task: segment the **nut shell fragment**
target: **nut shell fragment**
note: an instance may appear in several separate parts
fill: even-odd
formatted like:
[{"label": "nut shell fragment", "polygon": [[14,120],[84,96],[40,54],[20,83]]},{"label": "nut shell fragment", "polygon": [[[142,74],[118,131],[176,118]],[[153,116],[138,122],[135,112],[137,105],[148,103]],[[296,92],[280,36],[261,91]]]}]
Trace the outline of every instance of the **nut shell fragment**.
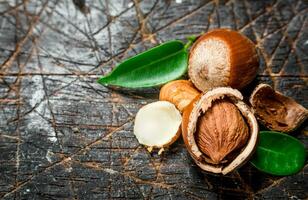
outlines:
[{"label": "nut shell fragment", "polygon": [[274,90],[270,85],[264,84],[259,84],[256,88],[251,95],[250,99],[250,103],[257,118],[262,124],[271,130],[285,132],[289,132],[294,130],[298,127],[307,119],[308,113],[307,109],[306,109],[291,98],[284,95]]},{"label": "nut shell fragment", "polygon": [[[190,105],[186,107],[183,114],[182,129],[182,133],[185,144],[189,152],[193,159],[199,167],[206,171],[214,173],[219,173],[226,174],[234,170],[244,164],[250,157],[253,153],[257,143],[258,133],[258,125],[256,120],[253,114],[248,106],[243,102],[243,98],[240,92],[234,89],[226,87],[220,87],[209,91],[199,98],[194,99],[194,100]],[[236,150],[235,155],[233,155],[231,160],[225,163],[216,164],[212,162],[212,159],[201,151],[197,143],[196,144],[195,136],[198,124],[198,120],[202,114],[207,113],[216,101],[220,101],[222,99],[227,99],[235,105],[240,112],[248,126],[249,131],[249,135],[246,143],[240,149]],[[229,115],[226,112],[225,115]],[[225,116],[220,116],[223,118]]]}]

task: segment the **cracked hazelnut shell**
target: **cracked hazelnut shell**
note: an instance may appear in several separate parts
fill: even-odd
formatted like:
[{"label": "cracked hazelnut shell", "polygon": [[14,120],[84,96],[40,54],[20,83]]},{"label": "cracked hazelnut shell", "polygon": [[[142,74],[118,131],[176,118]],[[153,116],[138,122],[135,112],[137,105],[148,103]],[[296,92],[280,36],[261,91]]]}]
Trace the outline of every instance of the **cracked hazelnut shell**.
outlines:
[{"label": "cracked hazelnut shell", "polygon": [[189,80],[176,80],[168,83],[163,86],[160,91],[159,100],[164,101],[168,101],[174,104],[178,109],[181,113],[182,113],[185,107],[189,105],[189,104],[194,98],[200,94],[200,93]]},{"label": "cracked hazelnut shell", "polygon": [[250,99],[250,103],[257,118],[261,123],[269,129],[274,131],[289,132],[294,130],[298,127],[307,119],[308,113],[307,109],[306,109],[291,98],[284,95],[274,90],[270,85],[266,84],[259,84],[255,89],[251,95]]},{"label": "cracked hazelnut shell", "polygon": [[204,34],[195,42],[190,51],[188,66],[188,73],[191,80],[198,89],[204,92],[208,91],[210,89],[217,87],[229,86],[236,89],[241,89],[250,83],[256,76],[259,65],[258,57],[254,43],[245,36],[236,31],[225,29],[215,29]]},{"label": "cracked hazelnut shell", "polygon": [[[258,133],[258,125],[256,119],[251,110],[243,101],[243,98],[240,92],[234,89],[227,87],[219,87],[209,91],[200,97],[195,98],[185,109],[183,114],[182,129],[182,133],[185,145],[196,164],[202,169],[209,172],[216,173],[226,174],[236,169],[245,163],[250,158],[253,153],[257,143]],[[208,132],[208,136],[197,136],[201,127]],[[200,144],[198,137],[203,137],[204,144]],[[201,125],[203,117],[207,118],[207,121]],[[207,152],[203,149],[207,149]]]}]

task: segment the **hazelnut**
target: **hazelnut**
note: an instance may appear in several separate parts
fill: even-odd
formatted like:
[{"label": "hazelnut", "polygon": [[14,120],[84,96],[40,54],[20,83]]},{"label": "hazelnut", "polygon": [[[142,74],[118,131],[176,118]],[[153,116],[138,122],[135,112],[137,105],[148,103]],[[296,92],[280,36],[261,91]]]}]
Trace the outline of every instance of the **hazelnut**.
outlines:
[{"label": "hazelnut", "polygon": [[183,114],[182,129],[182,133],[185,144],[189,152],[196,164],[204,170],[209,172],[226,174],[243,165],[251,156],[256,146],[258,133],[258,124],[253,114],[248,106],[242,101],[243,97],[239,91],[226,87],[219,87],[209,91],[199,98],[194,99],[185,109]]},{"label": "hazelnut", "polygon": [[274,131],[289,132],[294,130],[298,127],[307,119],[308,113],[307,109],[306,109],[291,98],[284,95],[276,91],[270,86],[266,84],[259,84],[256,88],[251,95],[250,100],[253,110],[258,120],[265,126],[269,129]]},{"label": "hazelnut", "polygon": [[225,29],[215,29],[203,35],[195,42],[190,51],[188,71],[190,79],[199,90],[205,92],[214,87],[229,86],[236,89],[241,89],[250,83],[256,76],[259,64],[258,57],[254,43],[248,39],[248,38],[236,31]]},{"label": "hazelnut", "polygon": [[139,143],[145,145],[150,152],[154,148],[160,148],[159,155],[163,150],[164,148],[169,146],[176,141],[179,137],[181,133],[181,128],[182,117],[180,113],[172,103],[165,101],[158,101],[146,105],[141,108],[136,115],[135,120],[134,129],[134,133]]},{"label": "hazelnut", "polygon": [[249,136],[249,129],[246,123],[237,107],[227,99],[220,99],[215,101],[211,107],[204,114],[199,117],[197,124],[197,128],[195,133],[195,137],[196,143],[202,153],[206,154],[211,160],[213,164],[219,164],[223,162],[226,157],[233,151],[245,145]]},{"label": "hazelnut", "polygon": [[183,112],[184,108],[197,96],[201,93],[193,86],[193,85],[190,81],[186,80],[176,80],[168,83],[163,86],[160,91],[159,100],[164,101],[168,101],[172,103],[177,107],[180,112]]}]

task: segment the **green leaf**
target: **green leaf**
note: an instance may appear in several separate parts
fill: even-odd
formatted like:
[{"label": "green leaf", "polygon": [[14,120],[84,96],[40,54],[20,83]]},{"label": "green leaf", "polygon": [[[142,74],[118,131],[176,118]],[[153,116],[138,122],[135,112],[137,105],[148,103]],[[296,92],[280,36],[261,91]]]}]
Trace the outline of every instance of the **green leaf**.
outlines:
[{"label": "green leaf", "polygon": [[150,87],[160,85],[180,77],[187,71],[187,61],[188,57],[187,52],[184,45],[181,41],[171,41],[162,44],[147,51],[126,60],[115,68],[110,74],[106,76],[99,79],[98,82],[103,85],[111,85],[132,88]]},{"label": "green leaf", "polygon": [[253,158],[250,162],[254,166],[261,171],[271,174],[276,175],[289,175],[294,174],[301,170],[305,163],[306,154],[304,146],[300,141],[286,134],[277,132],[269,131],[261,131],[260,136],[259,143],[257,147],[256,152]]}]

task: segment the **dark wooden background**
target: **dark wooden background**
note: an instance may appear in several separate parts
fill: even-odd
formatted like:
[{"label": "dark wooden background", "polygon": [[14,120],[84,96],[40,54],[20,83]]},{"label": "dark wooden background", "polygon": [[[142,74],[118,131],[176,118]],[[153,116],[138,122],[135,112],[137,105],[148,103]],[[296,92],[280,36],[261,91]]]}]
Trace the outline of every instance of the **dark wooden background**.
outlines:
[{"label": "dark wooden background", "polygon": [[[98,85],[96,81],[98,77],[109,72],[120,61],[165,41],[176,39],[186,41],[186,37],[218,27],[226,27],[238,30],[254,41],[259,48],[261,63],[258,77],[250,88],[259,82],[267,82],[286,95],[294,98],[304,106],[308,108],[307,89],[308,73],[308,1],[282,0],[271,1],[241,0],[219,1],[155,0],[120,0],[116,1],[100,0],[87,0],[84,6],[81,1],[57,0],[1,0],[0,5],[0,197],[4,199],[244,199],[308,199],[308,166],[296,175],[285,177],[277,177],[258,172],[249,163],[237,171],[226,176],[214,175],[202,172],[192,161],[185,148],[181,139],[162,155],[148,153],[144,147],[139,145],[132,132],[134,116],[140,107],[158,99],[158,88],[140,91],[114,90]],[[305,125],[293,134],[308,147],[307,130]],[[248,95],[251,91],[248,88],[244,93]]]}]

